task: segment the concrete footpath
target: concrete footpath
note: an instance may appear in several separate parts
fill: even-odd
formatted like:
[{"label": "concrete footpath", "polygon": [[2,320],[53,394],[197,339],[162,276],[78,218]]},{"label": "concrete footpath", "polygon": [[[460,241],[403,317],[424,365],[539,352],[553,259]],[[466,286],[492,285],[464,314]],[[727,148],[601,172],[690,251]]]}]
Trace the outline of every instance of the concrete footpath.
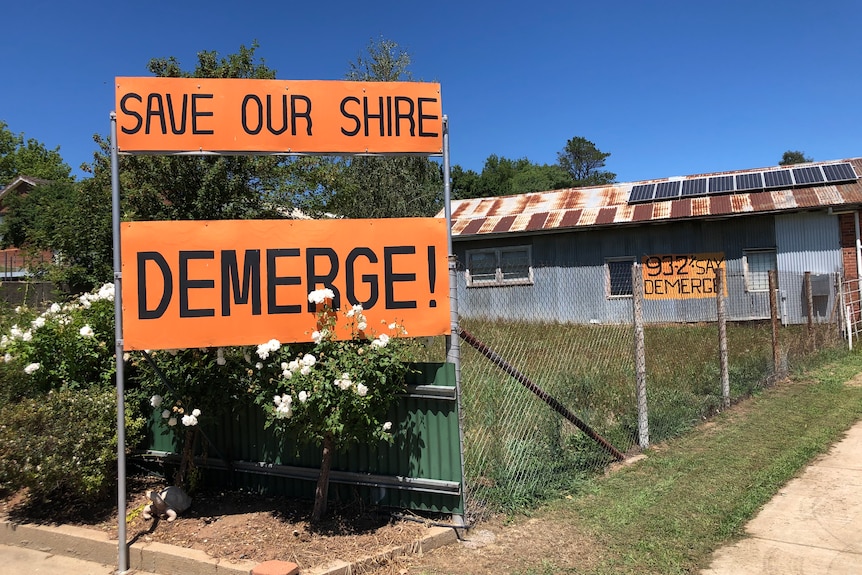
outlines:
[{"label": "concrete footpath", "polygon": [[701,575],[852,575],[862,574],[862,422],[858,422],[843,439],[809,465],[800,476],[790,481],[746,526],[746,538],[715,552],[711,565]]}]

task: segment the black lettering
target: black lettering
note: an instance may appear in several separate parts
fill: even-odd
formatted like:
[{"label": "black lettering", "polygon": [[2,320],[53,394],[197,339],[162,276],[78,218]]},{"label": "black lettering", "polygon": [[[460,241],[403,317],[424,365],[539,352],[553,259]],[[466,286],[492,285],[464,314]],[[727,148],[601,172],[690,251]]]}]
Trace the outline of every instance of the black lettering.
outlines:
[{"label": "black lettering", "polygon": [[199,135],[210,135],[215,132],[212,130],[199,129],[197,123],[198,117],[213,117],[213,111],[198,111],[198,100],[209,99],[213,99],[214,95],[212,94],[192,94],[191,99],[192,134]]},{"label": "black lettering", "polygon": [[688,271],[685,271],[689,266],[690,263],[689,256],[685,255],[680,255],[675,258],[678,263],[678,266],[675,273],[678,275],[688,275]]},{"label": "black lettering", "polygon": [[654,293],[655,293],[655,289],[654,284],[655,280],[647,279],[645,280],[644,281],[644,294],[646,295],[650,295]]},{"label": "black lettering", "polygon": [[123,133],[130,134],[134,134],[139,131],[143,123],[143,119],[141,115],[133,110],[128,109],[126,105],[128,100],[132,99],[142,103],[142,98],[139,94],[130,92],[122,97],[120,103],[120,108],[122,112],[135,118],[136,122],[133,128],[121,127]]},{"label": "black lettering", "polygon": [[151,121],[154,116],[160,118],[161,133],[166,134],[167,130],[163,107],[162,96],[158,93],[152,93],[148,95],[147,110],[147,117],[146,121],[145,134],[151,134]]},{"label": "black lettering", "polygon": [[[263,108],[262,103],[258,97],[252,93],[244,97],[242,104],[242,108],[241,119],[243,130],[250,135],[256,135],[261,131],[263,124]],[[248,115],[249,102],[253,102],[257,105],[256,128],[250,128],[249,125],[249,113]]]},{"label": "black lettering", "polygon": [[385,135],[384,123],[383,98],[382,96],[378,98],[379,108],[379,113],[375,114],[370,112],[369,105],[369,99],[366,97],[363,98],[363,103],[365,127],[364,133],[365,137],[369,136],[369,131],[370,119],[378,119],[380,126],[379,134],[381,137]]},{"label": "black lettering", "polygon": [[[339,270],[338,254],[331,248],[308,248],[306,251],[306,261],[307,279],[309,292],[318,289],[322,289],[318,286],[332,290],[334,296],[331,304],[333,309],[340,310],[340,293],[333,283]],[[329,260],[329,271],[324,275],[319,275],[316,271],[316,265],[315,261],[318,256],[324,257]],[[308,311],[313,313],[316,308],[316,304],[309,302],[308,307]]]},{"label": "black lettering", "polygon": [[691,288],[692,287],[689,278],[677,278],[676,282],[679,286],[679,293],[684,295],[688,295],[692,293]]},{"label": "black lettering", "polygon": [[[173,287],[171,270],[165,258],[159,252],[137,252],[138,295],[138,318],[142,320],[147,319],[158,319],[164,314],[172,297],[172,291]],[[147,261],[153,261],[159,268],[161,272],[163,285],[161,298],[157,307],[153,310],[147,309],[147,290],[146,265]]]},{"label": "black lettering", "polygon": [[[306,133],[308,136],[312,136],[312,125],[311,112],[312,104],[309,97],[301,95],[291,95],[291,115],[293,119],[292,135],[297,135],[297,128],[298,118],[304,118],[306,121]],[[305,103],[305,108],[303,112],[298,111],[297,101],[301,101]]]},{"label": "black lettering", "polygon": [[166,94],[166,98],[168,111],[172,133],[176,135],[183,134],[185,133],[186,125],[186,113],[188,98],[188,94],[183,94],[182,99],[182,104],[180,112],[180,117],[181,123],[179,128],[176,127],[176,117],[174,111],[173,102],[170,94]]},{"label": "black lettering", "polygon": [[425,114],[423,112],[423,103],[430,103],[439,101],[435,98],[423,98],[421,96],[418,100],[419,135],[421,137],[438,137],[440,133],[425,131],[424,126],[424,120],[438,120],[440,116]]},{"label": "black lettering", "polygon": [[236,250],[222,250],[221,255],[221,267],[222,307],[221,316],[231,316],[231,291],[234,295],[233,302],[238,305],[245,305],[251,297],[252,315],[258,315],[262,314],[260,279],[261,281],[261,265],[260,250],[245,250],[243,262],[243,273],[240,279]]},{"label": "black lettering", "polygon": [[209,308],[193,309],[189,308],[189,295],[188,293],[190,289],[209,289],[214,288],[215,283],[213,279],[205,280],[191,280],[188,276],[188,261],[196,259],[214,259],[214,252],[211,250],[193,250],[187,251],[181,250],[179,253],[179,302],[180,308],[179,317],[211,317],[215,316],[215,309]]},{"label": "black lettering", "polygon": [[349,130],[342,127],[341,132],[347,136],[354,136],[358,134],[361,128],[362,123],[359,117],[353,114],[348,113],[346,109],[346,103],[350,102],[358,104],[361,103],[359,99],[350,95],[342,100],[340,106],[340,111],[344,117],[352,119],[355,123],[355,129]]},{"label": "black lettering", "polygon": [[351,305],[360,304],[366,309],[371,309],[376,303],[379,297],[378,278],[376,274],[366,274],[362,275],[362,281],[369,285],[369,296],[367,300],[363,301],[359,301],[355,291],[356,284],[355,269],[355,262],[358,257],[364,257],[371,263],[377,263],[378,259],[376,255],[370,248],[364,247],[356,247],[348,255],[345,262],[345,268],[347,289],[346,298]]},{"label": "black lettering", "polygon": [[282,126],[276,130],[273,125],[273,115],[272,96],[268,94],[266,97],[267,101],[267,111],[266,115],[267,119],[267,125],[268,131],[274,135],[279,135],[283,133],[287,130],[288,124],[287,95],[282,95],[281,111],[282,113]]},{"label": "black lettering", "polygon": [[[415,136],[415,130],[416,126],[413,118],[414,110],[414,104],[411,98],[400,96],[396,96],[395,101],[395,132],[396,136],[401,136],[401,121],[406,119],[409,124],[409,136]],[[402,111],[402,104],[406,104],[407,108],[406,111]]]},{"label": "black lettering", "polygon": [[661,275],[662,268],[661,259],[655,256],[650,256],[646,258],[645,265],[647,269],[647,275],[650,277],[655,277]]},{"label": "black lettering", "polygon": [[417,308],[417,304],[415,300],[396,301],[394,297],[394,284],[397,282],[403,282],[416,281],[416,273],[396,274],[393,269],[393,256],[404,254],[415,254],[415,246],[394,246],[384,248],[384,277],[385,307],[387,310],[392,309],[413,309]]},{"label": "black lettering", "polygon": [[276,259],[282,257],[296,257],[300,255],[300,251],[297,247],[288,249],[268,249],[266,254],[267,260],[267,298],[268,302],[267,314],[282,314],[301,313],[302,309],[302,305],[278,305],[276,302],[276,287],[282,285],[301,285],[301,278],[297,276],[276,276]]}]

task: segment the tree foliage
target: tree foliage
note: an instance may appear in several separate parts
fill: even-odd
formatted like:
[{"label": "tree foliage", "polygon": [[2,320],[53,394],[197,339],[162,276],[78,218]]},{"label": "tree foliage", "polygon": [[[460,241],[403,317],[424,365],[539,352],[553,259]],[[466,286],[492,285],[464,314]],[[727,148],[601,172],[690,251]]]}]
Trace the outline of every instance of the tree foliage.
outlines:
[{"label": "tree foliage", "polygon": [[[409,156],[399,157],[365,157],[359,156],[339,160],[332,186],[322,185],[317,188],[318,210],[349,218],[376,218],[422,216],[433,216],[442,206],[443,184],[441,167],[426,157]],[[345,79],[357,81],[409,81],[413,78],[409,68],[411,61],[409,54],[395,42],[384,38],[371,41],[355,61],[350,63]]]},{"label": "tree foliage", "polygon": [[784,151],[782,158],[779,162],[779,165],[783,166],[802,163],[806,163],[814,161],[812,158],[806,156],[803,151],[793,150]]},{"label": "tree foliage", "polygon": [[400,47],[397,42],[381,37],[376,40],[370,40],[364,51],[360,53],[356,60],[349,64],[349,69],[346,75],[346,80],[357,81],[384,81],[388,82],[401,81],[412,81],[412,74],[409,69],[411,58],[408,52]]},{"label": "tree foliage", "polygon": [[570,187],[574,184],[569,175],[556,165],[546,165],[534,164],[526,158],[514,160],[492,154],[486,159],[481,175],[471,170],[465,170],[457,165],[452,167],[452,197],[458,199],[500,196],[545,191]]},{"label": "tree foliage", "polygon": [[70,168],[63,160],[59,152],[59,147],[50,150],[42,143],[32,138],[25,139],[23,132],[15,135],[4,121],[0,120],[0,187],[7,185],[18,176],[28,176],[53,181],[71,181]]},{"label": "tree foliage", "polygon": [[597,149],[594,143],[582,137],[575,137],[568,140],[562,151],[558,153],[558,162],[560,167],[570,175],[576,187],[602,185],[614,183],[617,174],[600,169],[605,166],[605,161],[611,155]]}]

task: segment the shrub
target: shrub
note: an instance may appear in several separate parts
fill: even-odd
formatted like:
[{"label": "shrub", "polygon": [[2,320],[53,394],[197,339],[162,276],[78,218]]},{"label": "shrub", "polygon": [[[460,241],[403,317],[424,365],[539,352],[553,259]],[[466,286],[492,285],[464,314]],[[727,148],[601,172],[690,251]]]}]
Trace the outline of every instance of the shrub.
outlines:
[{"label": "shrub", "polygon": [[115,370],[114,353],[113,284],[106,284],[96,292],[85,294],[65,304],[54,303],[45,312],[38,314],[24,308],[19,310],[12,326],[0,338],[0,353],[2,357],[0,383],[3,388],[0,397],[8,401],[14,401],[22,397],[34,397],[49,390],[62,388],[79,389],[93,386],[102,387],[113,386]]},{"label": "shrub", "polygon": [[[0,407],[0,488],[8,492],[27,487],[31,501],[42,504],[61,505],[63,509],[86,508],[102,503],[116,486],[116,448],[117,444],[116,423],[116,395],[109,389],[90,389],[80,390],[62,389],[52,391],[39,398],[29,398]],[[131,444],[139,441],[145,421],[132,409],[126,415],[127,442]]]}]

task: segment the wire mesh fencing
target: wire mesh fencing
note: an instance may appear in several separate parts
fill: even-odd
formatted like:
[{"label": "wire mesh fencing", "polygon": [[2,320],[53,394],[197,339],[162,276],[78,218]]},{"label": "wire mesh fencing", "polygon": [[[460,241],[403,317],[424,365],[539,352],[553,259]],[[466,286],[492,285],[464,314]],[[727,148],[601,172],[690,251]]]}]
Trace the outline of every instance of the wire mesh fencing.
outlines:
[{"label": "wire mesh fencing", "polygon": [[[461,387],[467,515],[474,520],[491,511],[523,507],[575,486],[582,478],[601,471],[622,454],[633,453],[643,446],[677,436],[720,411],[724,406],[779,378],[794,360],[810,352],[839,343],[836,278],[830,277],[812,290],[810,274],[779,274],[763,289],[751,289],[742,275],[723,278],[723,319],[720,323],[717,293],[687,297],[631,296],[640,271],[629,273],[629,282],[607,280],[619,293],[605,292],[606,305],[615,307],[610,312],[597,309],[595,300],[576,297],[576,286],[558,286],[552,290],[538,290],[532,282],[470,286],[468,277],[459,273]],[[634,320],[636,303],[641,304],[643,347],[636,346],[638,330]],[[645,373],[646,401],[639,405],[637,389],[639,369]],[[592,318],[575,322],[572,317]]]}]

